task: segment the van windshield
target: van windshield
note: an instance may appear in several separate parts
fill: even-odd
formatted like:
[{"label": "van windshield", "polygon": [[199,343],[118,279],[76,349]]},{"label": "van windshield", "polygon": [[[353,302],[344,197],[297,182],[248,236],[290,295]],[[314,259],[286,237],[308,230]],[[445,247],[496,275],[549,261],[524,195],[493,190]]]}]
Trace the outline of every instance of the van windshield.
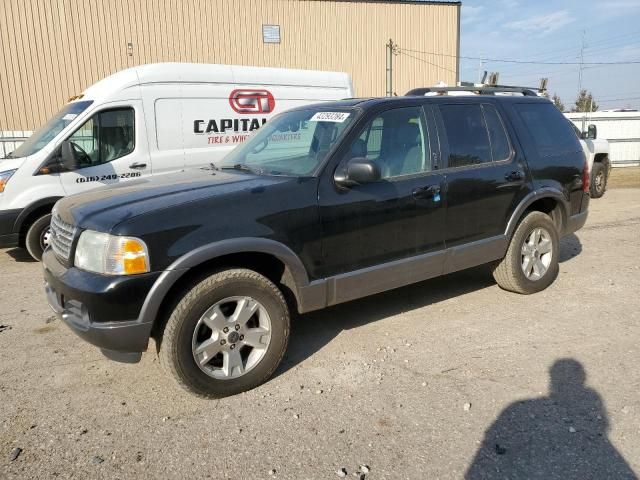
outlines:
[{"label": "van windshield", "polygon": [[16,158],[29,156],[39,151],[44,147],[68,125],[82,112],[88,108],[94,101],[77,101],[66,105],[53,117],[45,124],[36,131],[23,143],[14,151],[7,158]]},{"label": "van windshield", "polygon": [[283,113],[273,118],[260,128],[252,138],[228,154],[219,164],[220,168],[233,168],[252,171],[269,175],[281,175],[304,176],[312,174],[324,160],[333,147],[339,140],[356,115],[356,110],[328,107],[292,111]]}]

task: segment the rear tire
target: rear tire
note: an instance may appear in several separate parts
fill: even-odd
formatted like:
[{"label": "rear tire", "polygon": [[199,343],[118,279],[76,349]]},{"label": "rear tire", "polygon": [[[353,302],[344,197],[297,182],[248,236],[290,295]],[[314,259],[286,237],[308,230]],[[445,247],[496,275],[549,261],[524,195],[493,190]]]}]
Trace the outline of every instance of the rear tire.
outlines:
[{"label": "rear tire", "polygon": [[607,169],[603,163],[599,162],[594,162],[592,168],[590,186],[590,194],[591,198],[600,198],[605,194],[608,178],[607,173]]},{"label": "rear tire", "polygon": [[37,219],[28,229],[25,240],[25,245],[28,252],[36,261],[41,261],[44,250],[48,245],[50,233],[50,226],[52,215],[50,214],[46,214]]},{"label": "rear tire", "polygon": [[545,289],[554,281],[558,274],[559,240],[556,225],[549,216],[541,212],[534,211],[527,214],[521,221],[513,235],[505,257],[494,266],[493,271],[494,278],[500,287],[506,290],[522,294],[532,294]]},{"label": "rear tire", "polygon": [[245,269],[231,269],[215,273],[192,287],[177,304],[166,323],[159,348],[159,357],[162,366],[182,388],[201,397],[216,398],[232,395],[254,388],[267,380],[279,365],[287,348],[290,329],[290,319],[288,307],[280,290],[268,279],[256,272]]}]

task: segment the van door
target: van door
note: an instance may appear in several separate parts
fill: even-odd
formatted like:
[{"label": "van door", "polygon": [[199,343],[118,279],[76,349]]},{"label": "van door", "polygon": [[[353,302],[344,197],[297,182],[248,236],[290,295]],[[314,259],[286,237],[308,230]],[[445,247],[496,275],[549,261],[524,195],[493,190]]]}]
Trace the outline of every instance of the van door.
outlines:
[{"label": "van door", "polygon": [[120,183],[141,178],[151,174],[151,167],[144,128],[140,128],[143,122],[143,117],[140,102],[135,101],[120,105],[112,104],[96,112],[73,133],[66,139],[71,143],[76,159],[76,168],[62,172],[60,177],[64,191],[68,195],[85,191],[100,186]]}]

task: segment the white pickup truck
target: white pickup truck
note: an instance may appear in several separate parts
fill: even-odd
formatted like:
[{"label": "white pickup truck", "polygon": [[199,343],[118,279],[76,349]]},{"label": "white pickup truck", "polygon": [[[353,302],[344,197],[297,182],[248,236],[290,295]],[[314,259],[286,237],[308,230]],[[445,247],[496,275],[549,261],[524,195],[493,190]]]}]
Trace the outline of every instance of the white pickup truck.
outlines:
[{"label": "white pickup truck", "polygon": [[591,198],[599,198],[603,196],[605,192],[609,175],[611,168],[611,164],[609,158],[609,142],[605,139],[597,139],[597,127],[592,124],[588,126],[587,132],[582,132],[572,121],[571,123],[580,140],[581,144],[586,156],[590,175],[590,194]]}]

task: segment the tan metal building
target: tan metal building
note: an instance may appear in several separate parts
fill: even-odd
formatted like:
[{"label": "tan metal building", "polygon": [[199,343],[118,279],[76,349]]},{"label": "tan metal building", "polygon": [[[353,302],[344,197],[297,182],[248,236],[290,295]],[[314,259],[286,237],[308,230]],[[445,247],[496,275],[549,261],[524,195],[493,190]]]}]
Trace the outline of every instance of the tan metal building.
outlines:
[{"label": "tan metal building", "polygon": [[59,109],[68,99],[98,80],[121,69],[140,64],[171,61],[232,64],[341,71],[351,74],[357,96],[380,96],[386,93],[386,45],[391,38],[397,46],[393,59],[393,91],[402,94],[412,87],[430,85],[442,80],[452,85],[458,78],[460,2],[380,0],[0,0],[0,131],[33,130]]}]

